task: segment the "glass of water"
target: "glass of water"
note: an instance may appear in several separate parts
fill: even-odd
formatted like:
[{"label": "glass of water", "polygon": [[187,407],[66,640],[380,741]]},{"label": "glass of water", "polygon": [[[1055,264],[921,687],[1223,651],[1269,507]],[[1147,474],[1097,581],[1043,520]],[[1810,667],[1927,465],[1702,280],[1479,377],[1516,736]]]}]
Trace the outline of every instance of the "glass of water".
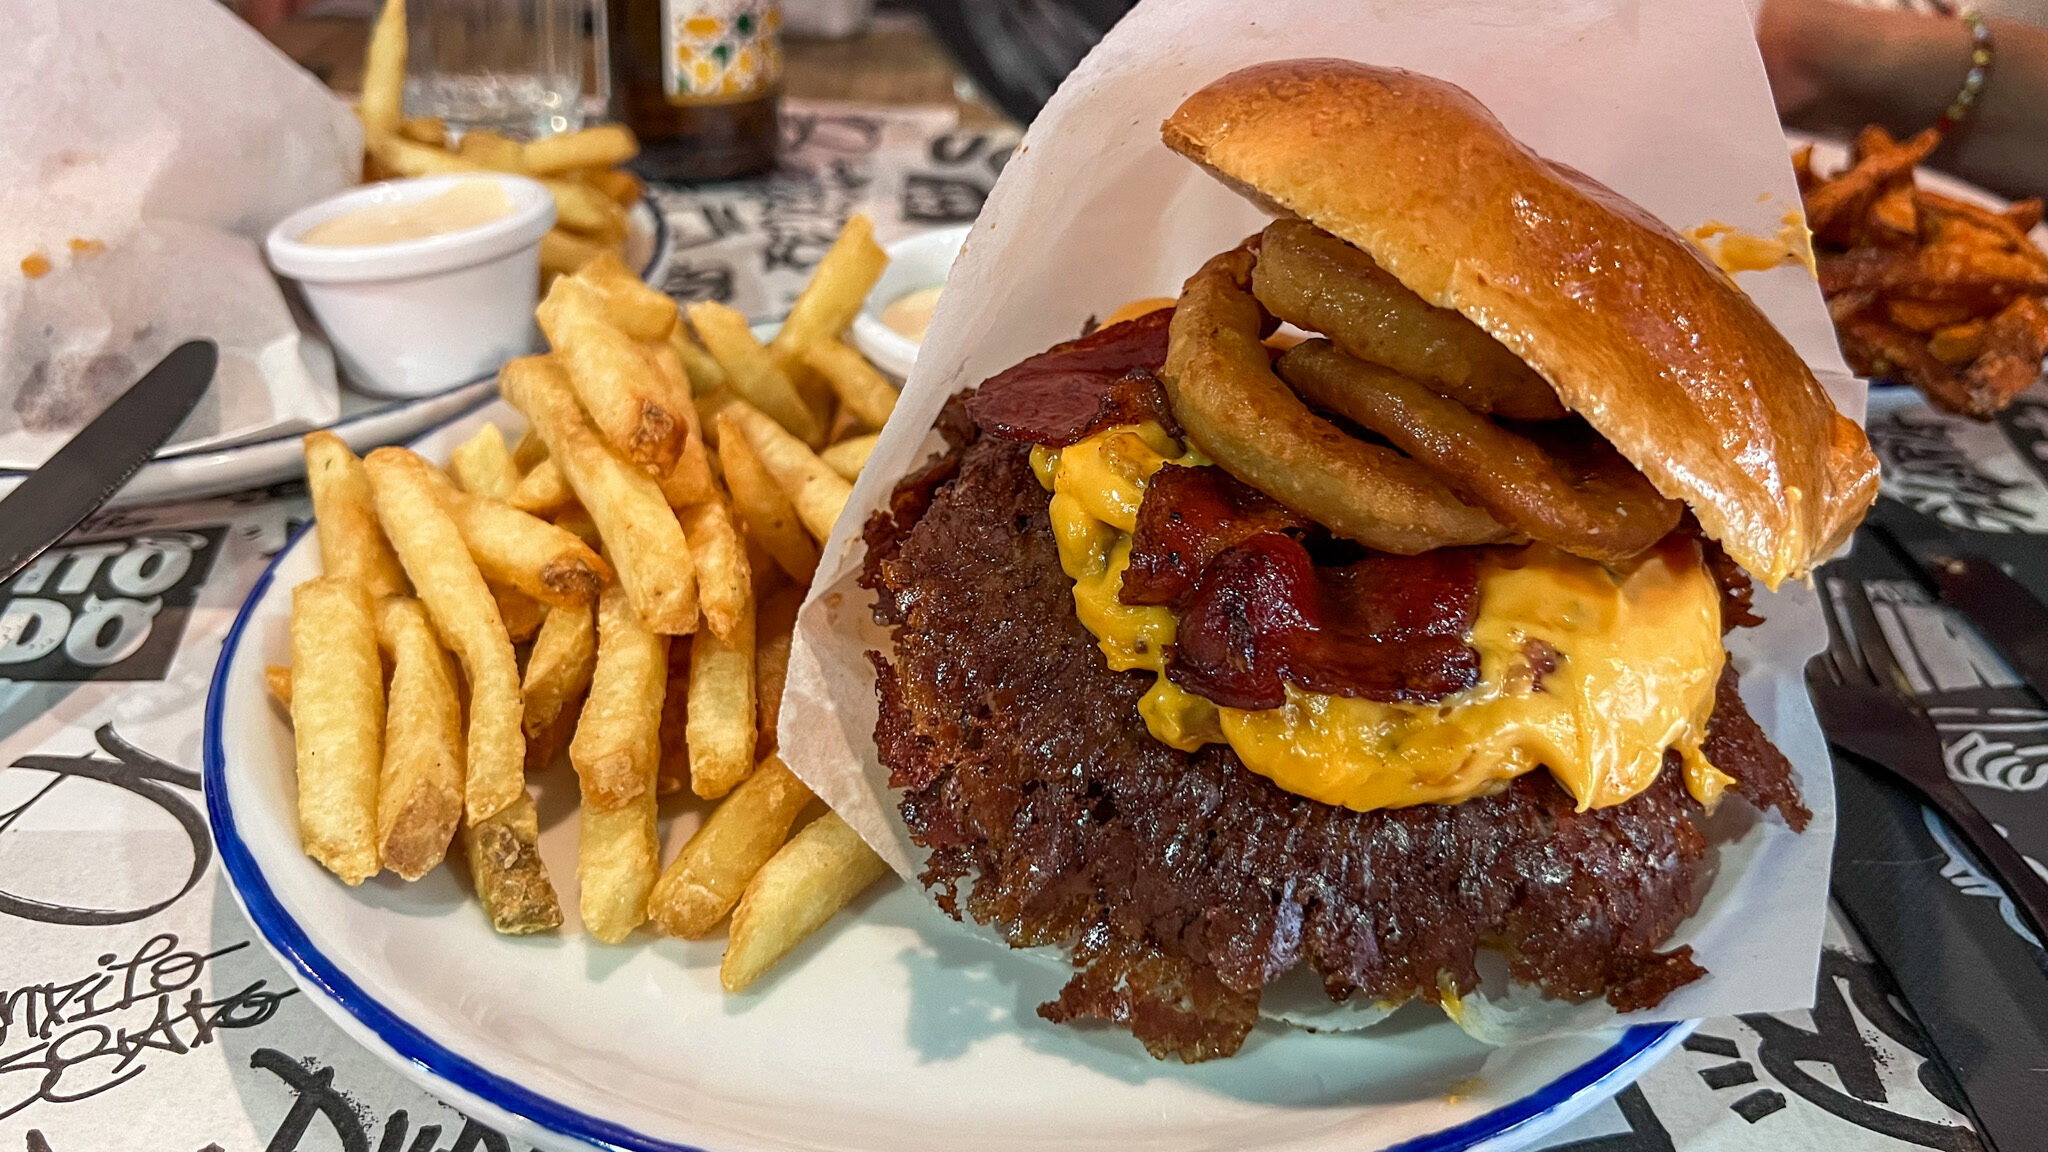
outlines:
[{"label": "glass of water", "polygon": [[585,24],[590,10],[589,0],[413,0],[408,6],[409,55],[405,108],[408,116],[443,117],[452,133],[484,128],[523,140],[581,127]]}]

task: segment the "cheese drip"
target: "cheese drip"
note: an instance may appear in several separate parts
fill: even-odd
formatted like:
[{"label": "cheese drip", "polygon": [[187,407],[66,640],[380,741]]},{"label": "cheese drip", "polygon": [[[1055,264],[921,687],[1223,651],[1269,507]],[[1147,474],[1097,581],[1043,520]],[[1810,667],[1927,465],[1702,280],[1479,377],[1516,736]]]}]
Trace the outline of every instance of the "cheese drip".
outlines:
[{"label": "cheese drip", "polygon": [[1429,705],[1398,704],[1309,692],[1290,683],[1282,706],[1263,710],[1227,709],[1177,687],[1163,674],[1178,618],[1166,607],[1124,605],[1118,597],[1146,484],[1160,466],[1209,463],[1150,422],[1106,429],[1063,449],[1033,448],[1032,467],[1051,495],[1050,513],[1063,569],[1073,581],[1077,614],[1114,670],[1145,670],[1156,678],[1138,706],[1154,738],[1188,752],[1210,743],[1229,743],[1247,767],[1295,794],[1359,810],[1458,801],[1496,791],[1513,778],[1543,765],[1584,809],[1618,804],[1651,785],[1668,749],[1678,749],[1691,795],[1710,807],[1730,782],[1700,752],[1723,662],[1718,588],[1703,567],[1696,542],[1674,537],[1619,572],[1544,545],[1490,549],[1480,564],[1476,619],[1468,640],[1480,654],[1481,680],[1473,688]]}]

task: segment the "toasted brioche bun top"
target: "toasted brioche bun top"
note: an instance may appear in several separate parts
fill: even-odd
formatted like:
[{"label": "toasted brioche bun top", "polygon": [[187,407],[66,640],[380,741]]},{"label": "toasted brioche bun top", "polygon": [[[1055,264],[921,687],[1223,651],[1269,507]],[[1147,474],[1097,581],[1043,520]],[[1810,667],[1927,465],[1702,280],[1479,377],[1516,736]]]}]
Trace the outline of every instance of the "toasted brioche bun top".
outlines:
[{"label": "toasted brioche bun top", "polygon": [[1331,58],[1266,63],[1227,75],[1190,96],[1162,126],[1164,141],[1270,211],[1302,217],[1365,251],[1424,300],[1466,315],[1525,361],[1667,496],[1688,503],[1705,531],[1751,574],[1771,586],[1806,573],[1845,541],[1877,493],[1878,464],[1860,427],[1839,413],[1799,355],[1748,297],[1689,244],[1644,210],[1573,169],[1544,160],[1517,142],[1476,98],[1453,84],[1408,72]]}]

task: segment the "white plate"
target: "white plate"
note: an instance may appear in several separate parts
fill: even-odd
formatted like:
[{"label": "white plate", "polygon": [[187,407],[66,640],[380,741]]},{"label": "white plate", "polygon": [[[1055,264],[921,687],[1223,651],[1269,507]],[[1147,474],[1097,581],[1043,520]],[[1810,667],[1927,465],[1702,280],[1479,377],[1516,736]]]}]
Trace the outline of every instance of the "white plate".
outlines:
[{"label": "white plate", "polygon": [[[1192,1067],[1152,1061],[1123,1030],[1053,1026],[1033,1014],[1065,977],[1041,956],[1013,953],[948,921],[921,893],[892,879],[857,902],[744,996],[723,995],[716,980],[723,939],[689,942],[638,935],[630,946],[604,947],[569,925],[558,935],[517,939],[495,936],[452,868],[408,886],[386,876],[349,890],[303,855],[297,842],[291,732],[263,688],[263,665],[286,659],[290,588],[318,571],[312,528],[294,540],[257,583],[226,641],[208,699],[203,740],[209,820],[232,888],[253,925],[315,1003],[362,1043],[428,1091],[540,1148],[665,1150],[916,1149],[1397,1149],[1407,1152],[1522,1148],[1631,1082],[1690,1032],[1690,1024],[1652,1025],[1501,1050],[1479,1046],[1432,1010],[1416,1010],[1370,1032],[1320,1036],[1263,1022],[1237,1057]],[[567,909],[576,907],[574,776],[561,769],[537,777],[545,859]],[[523,421],[499,403],[424,437],[419,450],[439,460],[487,418],[513,432]],[[700,811],[684,803],[664,815],[671,851]]]},{"label": "white plate", "polygon": [[[112,506],[151,504],[194,499],[246,490],[298,477],[303,473],[302,430],[217,449],[165,451],[144,466],[108,503]],[[327,426],[359,453],[376,446],[406,441],[488,400],[496,392],[494,374],[430,396],[396,399],[368,396],[343,385],[340,389],[338,418]],[[628,213],[628,264],[642,268],[645,277],[661,266],[669,240],[665,222],[648,201],[643,200]],[[30,473],[26,471],[0,468],[0,495],[6,494]]]}]

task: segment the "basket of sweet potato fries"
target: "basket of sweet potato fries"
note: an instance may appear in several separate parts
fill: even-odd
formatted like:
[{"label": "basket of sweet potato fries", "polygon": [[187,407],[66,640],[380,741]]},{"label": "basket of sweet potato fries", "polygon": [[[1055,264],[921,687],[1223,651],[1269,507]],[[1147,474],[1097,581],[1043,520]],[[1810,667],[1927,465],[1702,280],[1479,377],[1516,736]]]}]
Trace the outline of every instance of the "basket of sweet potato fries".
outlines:
[{"label": "basket of sweet potato fries", "polygon": [[1816,270],[1846,358],[1859,375],[1893,377],[1916,386],[1935,406],[1963,415],[1988,419],[2038,378],[2048,346],[2048,257],[2028,236],[2042,219],[2042,200],[2026,199],[1999,211],[1917,186],[1914,172],[1940,143],[1932,129],[1899,143],[1880,127],[1870,126],[1854,140],[1847,168],[1829,177],[1814,170],[1810,144],[1794,153],[1794,164],[1815,246]]}]

